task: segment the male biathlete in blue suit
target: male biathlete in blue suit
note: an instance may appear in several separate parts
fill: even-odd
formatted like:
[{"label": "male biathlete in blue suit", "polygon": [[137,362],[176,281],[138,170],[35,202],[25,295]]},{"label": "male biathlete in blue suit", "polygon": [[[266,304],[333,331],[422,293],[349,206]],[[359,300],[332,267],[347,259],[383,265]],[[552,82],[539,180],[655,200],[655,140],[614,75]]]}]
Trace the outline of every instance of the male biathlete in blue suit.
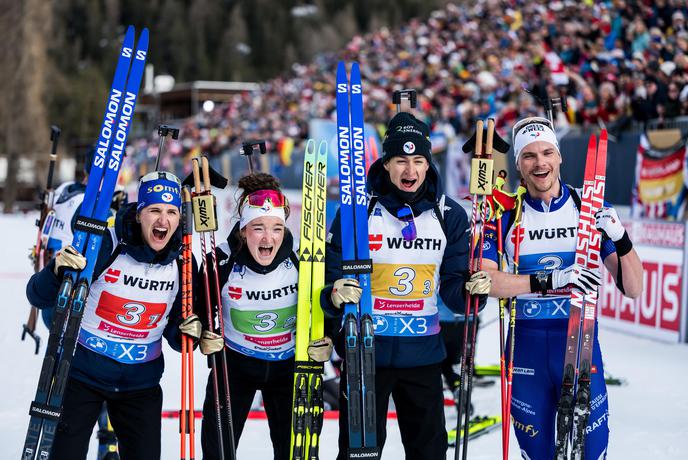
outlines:
[{"label": "male biathlete in blue suit", "polygon": [[[486,234],[483,269],[492,275],[491,296],[505,298],[517,296],[513,391],[511,404],[514,428],[524,460],[552,459],[555,451],[555,419],[561,387],[571,288],[589,292],[597,289],[601,280],[600,274],[575,264],[576,240],[579,216],[578,197],[580,192],[561,182],[559,173],[562,161],[558,143],[550,122],[543,118],[526,118],[513,127],[514,150],[517,168],[526,184],[527,192],[524,198],[518,275],[498,271],[496,232]],[[606,204],[596,215],[596,226],[604,235],[600,254],[606,268],[612,275],[620,291],[630,298],[637,298],[642,292],[642,267],[641,262],[615,210]],[[586,439],[585,458],[605,459],[608,443],[608,404],[600,349],[596,333],[594,342],[591,411]],[[514,255],[513,226],[508,211],[502,218],[505,252],[511,264]]]}]

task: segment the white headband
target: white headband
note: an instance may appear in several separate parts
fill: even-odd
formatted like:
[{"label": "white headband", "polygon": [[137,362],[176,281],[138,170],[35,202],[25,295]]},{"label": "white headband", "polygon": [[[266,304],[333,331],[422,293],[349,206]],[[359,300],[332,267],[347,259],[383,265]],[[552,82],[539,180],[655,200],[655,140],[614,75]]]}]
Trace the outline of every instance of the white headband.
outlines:
[{"label": "white headband", "polygon": [[275,207],[270,200],[266,200],[262,207],[251,206],[247,203],[242,207],[240,221],[240,229],[242,229],[252,221],[257,218],[274,216],[279,218],[283,221],[286,221],[286,216],[284,207]]},{"label": "white headband", "polygon": [[526,119],[521,121],[521,126],[516,125],[513,136],[514,142],[514,153],[516,162],[518,162],[520,154],[525,147],[533,142],[542,141],[552,144],[558,152],[560,151],[558,142],[555,134],[548,120],[539,118]]}]

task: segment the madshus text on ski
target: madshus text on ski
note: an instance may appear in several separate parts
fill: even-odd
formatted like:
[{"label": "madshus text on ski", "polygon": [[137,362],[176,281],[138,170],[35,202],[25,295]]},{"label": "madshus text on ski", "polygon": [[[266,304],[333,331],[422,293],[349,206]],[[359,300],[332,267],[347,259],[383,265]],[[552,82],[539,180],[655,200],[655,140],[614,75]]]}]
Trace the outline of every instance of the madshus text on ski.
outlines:
[{"label": "madshus text on ski", "polygon": [[[603,458],[608,445],[607,398],[596,320],[601,264],[610,272],[622,294],[635,298],[642,292],[641,262],[614,208],[604,201],[607,132],[590,139],[582,189],[560,181],[562,156],[551,117],[530,117],[516,122],[511,136],[520,185],[509,193],[505,171],[494,171],[493,153],[506,154],[511,146],[496,133],[494,119],[480,120],[463,150],[471,156],[470,215],[445,193],[431,152],[430,129],[417,109],[415,89],[398,90],[391,97],[398,110],[388,123],[379,159],[366,152],[362,74],[358,63],[338,63],[336,87],[336,139],[310,139],[305,146],[298,251],[286,223],[292,210],[277,177],[253,168],[253,155],[266,153],[264,141],[246,141],[242,148],[249,172],[239,179],[234,227],[215,238],[219,228],[214,191],[228,184],[203,155],[192,160],[189,177],[181,179],[158,167],[167,136],[179,137],[179,129],[161,124],[156,168],[139,178],[135,203],[119,197],[116,185],[148,51],[148,31],[144,28],[135,44],[135,29],[130,26],[124,38],[99,135],[92,151],[85,184],[64,184],[53,190],[50,168],[33,255],[35,273],[28,282],[27,297],[33,309],[23,330],[40,343],[34,331],[38,310],[51,326],[21,459],[85,459],[94,425],[99,423],[99,458],[161,458],[163,337],[182,358],[179,421],[179,458],[235,459],[256,391],[260,390],[275,459],[319,459],[323,442],[338,445],[338,459],[380,459],[386,439],[389,403],[392,396],[406,458],[440,460],[453,445],[455,458],[468,459],[468,442],[501,426],[503,459],[508,459],[511,424],[522,452],[530,458]],[[499,369],[500,415],[473,414],[472,389],[488,385],[474,359],[481,312],[489,296],[498,298],[500,341]],[[210,369],[202,406],[199,454],[196,439],[194,375],[196,348]],[[327,229],[327,165],[336,157],[340,200],[331,228]],[[338,408],[338,439],[320,438],[327,408]],[[445,413],[456,410],[456,427],[447,432]],[[199,235],[201,261],[193,257],[193,233]],[[57,140],[53,130],[53,157]]]}]

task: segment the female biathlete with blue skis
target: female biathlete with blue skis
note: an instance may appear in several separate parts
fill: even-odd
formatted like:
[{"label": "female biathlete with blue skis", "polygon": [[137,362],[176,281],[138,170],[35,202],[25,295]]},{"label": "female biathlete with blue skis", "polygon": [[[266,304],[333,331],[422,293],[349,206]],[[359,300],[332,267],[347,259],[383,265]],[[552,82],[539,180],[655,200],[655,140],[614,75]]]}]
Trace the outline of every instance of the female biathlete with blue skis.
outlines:
[{"label": "female biathlete with blue skis", "polygon": [[[293,239],[285,223],[289,213],[289,206],[276,178],[264,173],[254,173],[240,179],[238,185],[243,191],[238,201],[239,221],[216,251],[224,328],[224,338],[209,331],[203,331],[200,345],[202,353],[209,354],[223,350],[227,354],[231,410],[235,442],[237,446],[257,390],[261,391],[269,426],[275,460],[289,460],[294,379],[294,363],[298,274],[298,258],[293,248]],[[209,377],[203,409],[202,442],[204,460],[220,459],[217,432],[213,422],[218,419],[214,408],[212,383]],[[309,344],[308,353],[312,360],[323,362],[328,360],[332,351],[332,340],[326,337]],[[231,458],[230,443],[224,440],[225,458]],[[220,402],[226,400],[221,390]],[[223,423],[228,423],[223,409]]]},{"label": "female biathlete with blue skis", "polygon": [[[523,119],[513,127],[514,150],[517,169],[525,182],[527,190],[523,202],[523,212],[518,275],[498,271],[496,232],[486,231],[483,266],[492,276],[491,296],[505,298],[517,296],[513,390],[511,403],[514,428],[524,459],[552,459],[555,451],[555,419],[561,390],[564,356],[566,346],[570,295],[571,288],[591,293],[601,283],[600,274],[575,264],[576,240],[579,217],[577,201],[580,193],[560,180],[561,153],[552,125],[546,118]],[[615,210],[606,204],[596,215],[596,227],[606,235],[601,246],[601,257],[622,293],[628,297],[637,298],[642,292],[642,265]],[[595,332],[591,386],[591,412],[586,436],[585,459],[605,459],[608,440],[608,402],[599,343]],[[511,210],[502,216],[504,246],[509,262],[514,260],[513,226],[508,229]]]},{"label": "female biathlete with blue skis", "polygon": [[[162,390],[159,384],[164,368],[161,339],[163,335],[175,350],[180,351],[180,329],[195,336],[200,335],[200,324],[197,318],[182,323],[181,306],[181,280],[179,258],[181,243],[180,219],[181,189],[179,179],[171,173],[156,171],[145,176],[139,181],[138,202],[125,205],[117,215],[114,229],[110,229],[111,237],[105,236],[97,259],[94,279],[87,300],[75,355],[72,363],[61,417],[51,455],[55,459],[86,459],[89,440],[102,406],[106,401],[112,425],[118,438],[121,459],[160,459]],[[71,246],[66,246],[42,271],[32,276],[27,286],[27,297],[32,304],[40,307],[52,307],[55,303],[60,285],[60,274],[66,269],[80,270],[86,266],[86,258]]]}]

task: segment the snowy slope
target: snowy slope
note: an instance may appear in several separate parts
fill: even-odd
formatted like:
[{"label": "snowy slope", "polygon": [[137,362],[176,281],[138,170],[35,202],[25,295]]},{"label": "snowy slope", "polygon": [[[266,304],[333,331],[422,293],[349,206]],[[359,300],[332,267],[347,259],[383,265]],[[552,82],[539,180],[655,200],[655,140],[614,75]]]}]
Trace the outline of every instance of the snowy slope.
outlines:
[{"label": "snowy slope", "polygon": [[[609,388],[611,433],[609,459],[683,459],[688,445],[688,429],[685,424],[688,402],[685,383],[688,379],[688,346],[659,343],[602,329],[601,338],[607,371],[628,381],[628,386]],[[3,374],[0,386],[4,397],[0,403],[0,459],[19,458],[28,421],[28,408],[35,391],[42,356],[33,355],[33,344],[19,341],[22,323],[26,321],[29,311],[24,292],[26,282],[31,273],[28,251],[35,237],[34,215],[0,216],[0,242],[4,243],[0,262],[0,291],[4,300],[3,320],[0,324],[0,370]],[[238,458],[271,459],[267,423],[263,420],[249,420],[239,447]],[[484,364],[498,363],[498,336],[497,323],[488,321],[496,316],[496,307],[487,306],[484,323],[490,323],[479,335],[478,362]],[[180,355],[166,347],[166,370],[163,382],[165,409],[177,409],[179,405]],[[499,429],[470,443],[469,458],[476,460],[501,458],[501,438]],[[499,391],[496,385],[489,388],[477,388],[474,393],[476,412],[482,414],[499,414]],[[179,438],[176,420],[163,420],[163,459],[179,458]],[[403,458],[403,450],[395,421],[388,422],[388,441],[382,458],[389,460]],[[327,420],[323,432],[322,459],[333,459],[336,455],[337,422],[333,420]],[[196,363],[196,408],[201,408],[207,375],[205,361],[198,356]],[[510,459],[520,458],[512,430]],[[38,330],[43,340],[47,342],[47,331],[41,323]],[[447,412],[447,424],[451,427],[455,422],[452,411]],[[453,450],[449,449],[448,458],[453,458]]]}]

